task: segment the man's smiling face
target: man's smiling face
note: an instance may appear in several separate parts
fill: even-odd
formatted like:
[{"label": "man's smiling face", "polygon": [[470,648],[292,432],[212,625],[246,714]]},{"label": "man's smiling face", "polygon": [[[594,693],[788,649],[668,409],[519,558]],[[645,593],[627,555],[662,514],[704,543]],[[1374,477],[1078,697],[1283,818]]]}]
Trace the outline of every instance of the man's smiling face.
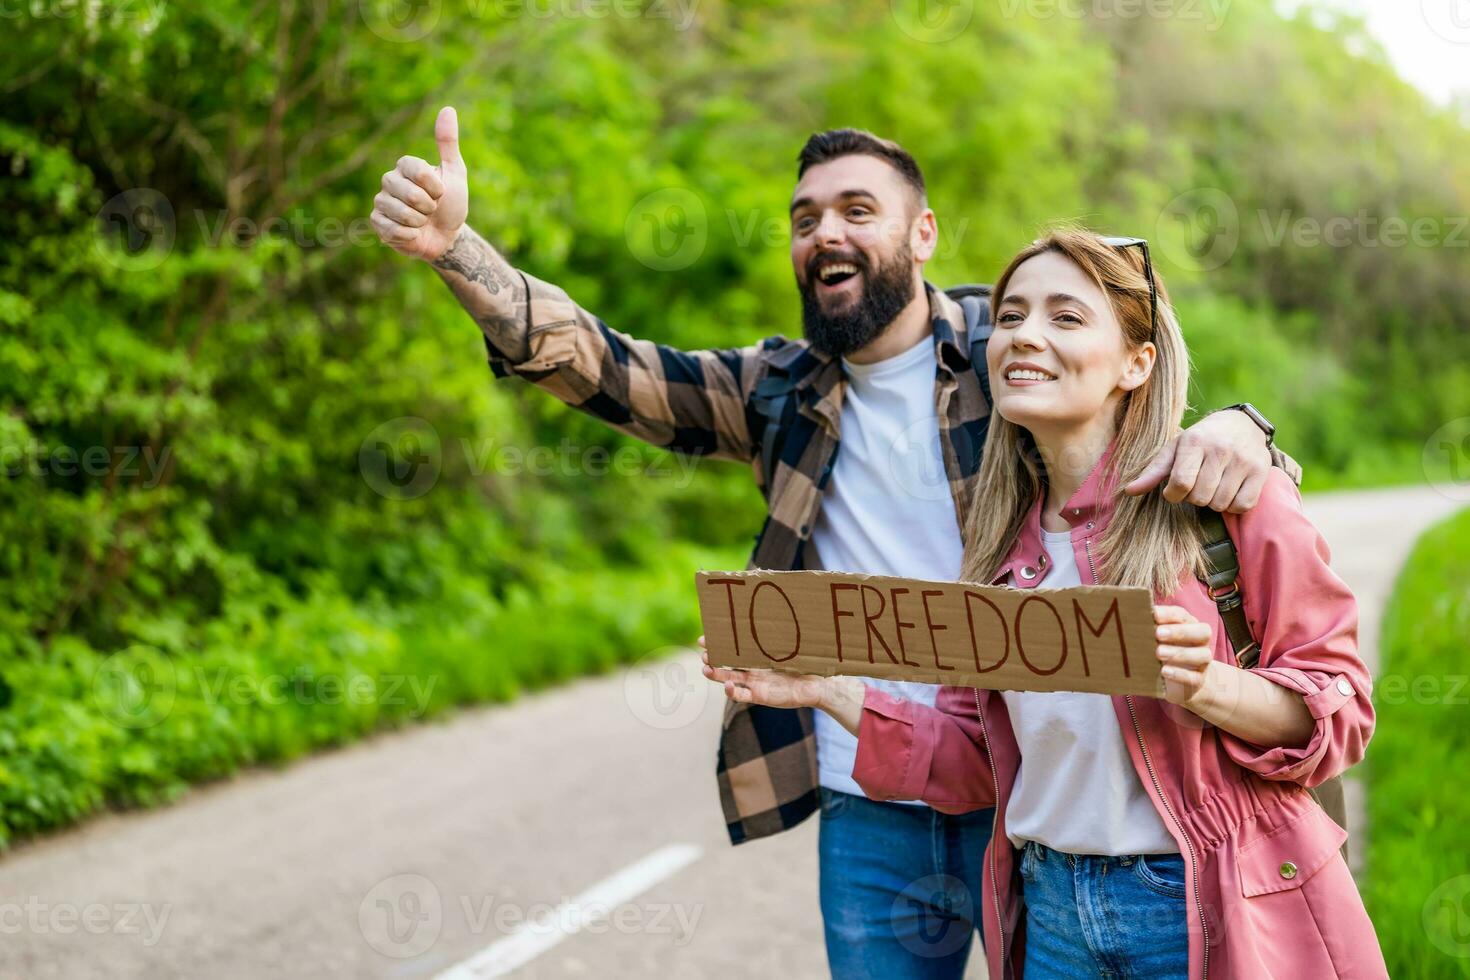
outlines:
[{"label": "man's smiling face", "polygon": [[911,240],[917,218],[926,211],[919,194],[892,165],[875,156],[852,154],[811,166],[798,181],[791,207],[791,257],[798,286],[803,298],[804,333],[813,346],[835,356],[850,353],[874,339],[912,299],[921,279]]}]

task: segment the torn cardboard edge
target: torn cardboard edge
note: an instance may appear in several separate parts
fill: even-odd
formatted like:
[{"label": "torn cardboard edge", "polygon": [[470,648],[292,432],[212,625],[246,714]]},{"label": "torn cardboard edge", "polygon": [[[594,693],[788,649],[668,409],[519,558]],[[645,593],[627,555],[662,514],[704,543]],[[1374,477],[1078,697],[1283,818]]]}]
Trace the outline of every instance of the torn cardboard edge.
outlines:
[{"label": "torn cardboard edge", "polygon": [[695,581],[710,663],[716,666],[777,669],[830,676],[840,674],[1002,690],[1065,691],[1158,697],[1163,694],[1151,596],[1145,588],[1083,586],[1060,589],[1027,589],[823,571],[755,571],[721,572],[700,570]]}]

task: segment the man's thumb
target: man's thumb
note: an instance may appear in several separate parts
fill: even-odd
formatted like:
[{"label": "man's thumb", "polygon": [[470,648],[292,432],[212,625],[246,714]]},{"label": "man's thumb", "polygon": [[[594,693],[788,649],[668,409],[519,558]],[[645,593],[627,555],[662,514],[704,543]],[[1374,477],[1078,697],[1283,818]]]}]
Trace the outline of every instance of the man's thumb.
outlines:
[{"label": "man's thumb", "polygon": [[460,152],[457,114],[455,108],[446,106],[438,114],[435,125],[435,137],[441,160],[441,170],[462,174],[467,171]]},{"label": "man's thumb", "polygon": [[1124,487],[1124,491],[1131,495],[1139,495],[1155,488],[1168,476],[1172,469],[1179,440],[1175,439],[1169,442],[1154,458],[1139,476]]}]

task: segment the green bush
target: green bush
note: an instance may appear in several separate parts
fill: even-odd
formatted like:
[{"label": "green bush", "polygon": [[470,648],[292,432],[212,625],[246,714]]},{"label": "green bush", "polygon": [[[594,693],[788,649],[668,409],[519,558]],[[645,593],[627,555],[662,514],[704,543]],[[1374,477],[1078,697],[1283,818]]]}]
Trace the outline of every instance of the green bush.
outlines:
[{"label": "green bush", "polygon": [[457,705],[511,700],[521,692],[609,669],[672,643],[691,642],[699,627],[691,599],[692,568],[742,566],[743,554],[674,546],[631,573],[559,571],[517,586],[499,600],[466,580],[432,601],[406,605],[354,604],[338,591],[320,587],[301,598],[283,597],[270,610],[237,607],[210,625],[199,649],[173,651],[138,643],[105,655],[72,638],[55,643],[42,655],[11,662],[0,676],[9,703],[0,714],[0,843],[74,822],[106,805],[149,805],[173,799],[191,783],[227,776],[246,765],[286,762],[304,753],[435,716]]}]

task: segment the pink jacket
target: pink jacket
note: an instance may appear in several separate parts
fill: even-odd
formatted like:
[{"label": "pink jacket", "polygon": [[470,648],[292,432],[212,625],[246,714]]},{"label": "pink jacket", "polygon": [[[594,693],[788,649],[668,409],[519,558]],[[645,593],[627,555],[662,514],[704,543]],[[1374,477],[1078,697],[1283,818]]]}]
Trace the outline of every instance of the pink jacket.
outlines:
[{"label": "pink jacket", "polygon": [[[1357,611],[1350,589],[1330,570],[1327,544],[1301,512],[1298,490],[1283,472],[1273,469],[1258,506],[1245,515],[1224,515],[1241,557],[1240,584],[1250,625],[1262,648],[1256,672],[1303,696],[1317,726],[1306,747],[1261,749],[1161,699],[1114,696],[1114,707],[1135,768],[1185,860],[1189,888],[1190,977],[1307,980],[1388,976],[1375,933],[1339,848],[1346,836],[1305,791],[1361,760],[1374,726],[1369,674],[1356,652]],[[869,687],[865,700],[853,777],[875,799],[922,799],[941,811],[955,813],[996,806],[995,829],[986,860],[983,931],[992,979],[1022,975],[1025,920],[1015,853],[1007,838],[1005,812],[1021,759],[1003,700],[995,691],[944,687],[934,708],[891,697]],[[1095,584],[1095,540],[1110,520],[1115,493],[1101,485],[1106,455],[1064,509],[1083,584]],[[1026,588],[1037,586],[1050,564],[1041,538],[1039,502],[1029,513],[1016,545],[994,580]],[[1214,658],[1235,662],[1216,607],[1202,584],[1191,578],[1168,600],[1214,626]]]}]

